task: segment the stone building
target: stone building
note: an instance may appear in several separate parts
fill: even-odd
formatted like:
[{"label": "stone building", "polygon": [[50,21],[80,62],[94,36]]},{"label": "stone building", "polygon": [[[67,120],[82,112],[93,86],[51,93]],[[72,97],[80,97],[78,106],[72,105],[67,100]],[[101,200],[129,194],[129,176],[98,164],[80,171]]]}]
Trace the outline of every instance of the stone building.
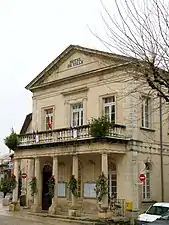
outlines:
[{"label": "stone building", "polygon": [[0,182],[3,179],[8,180],[6,179],[10,178],[13,170],[13,164],[12,162],[14,153],[7,153],[9,154],[4,154],[0,156]]},{"label": "stone building", "polygon": [[[102,171],[108,179],[108,186],[109,196],[115,194],[117,199],[119,199],[132,202],[132,210],[139,210],[145,204],[154,201],[161,201],[161,195],[160,174],[161,168],[160,164],[159,125],[159,100],[155,92],[150,90],[143,77],[141,71],[135,69],[133,65],[133,59],[118,55],[73,45],[70,45],[34,79],[25,87],[33,94],[33,105],[32,114],[27,116],[19,138],[20,143],[15,153],[14,173],[17,177],[18,165],[21,161],[23,171],[28,175],[22,184],[25,188],[27,197],[27,204],[31,206],[33,211],[46,210],[55,213],[58,207],[63,211],[67,211],[70,204],[74,199],[67,187],[67,183],[73,174],[78,181],[78,190],[79,196],[77,202],[83,209],[86,213],[97,211],[96,193],[94,192],[95,182]],[[164,196],[165,201],[169,201],[169,193],[167,189],[169,182],[168,110],[164,104],[163,109],[163,133],[164,187],[165,191]],[[97,118],[103,116],[107,116],[111,122],[115,124],[108,136],[98,139],[91,136],[88,123],[91,118]],[[52,201],[46,194],[47,190],[46,183],[52,174],[55,176],[56,183],[55,188],[55,195]],[[32,197],[30,192],[29,181],[34,175],[37,179],[38,192]],[[144,183],[139,182],[139,176],[142,172],[146,175],[146,179]],[[13,201],[16,201],[17,191],[17,187],[13,194]],[[108,198],[104,198],[104,204],[108,204]]]}]

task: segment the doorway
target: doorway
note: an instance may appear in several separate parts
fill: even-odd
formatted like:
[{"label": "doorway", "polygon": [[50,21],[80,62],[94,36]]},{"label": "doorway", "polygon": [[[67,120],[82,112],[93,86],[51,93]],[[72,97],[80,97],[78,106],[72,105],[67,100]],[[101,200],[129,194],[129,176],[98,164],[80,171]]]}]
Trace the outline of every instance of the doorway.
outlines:
[{"label": "doorway", "polygon": [[49,179],[52,175],[52,166],[48,164],[46,164],[43,168],[43,180],[42,195],[42,210],[48,210],[52,203],[52,198],[48,195],[47,195],[49,191],[48,185],[48,181]]}]

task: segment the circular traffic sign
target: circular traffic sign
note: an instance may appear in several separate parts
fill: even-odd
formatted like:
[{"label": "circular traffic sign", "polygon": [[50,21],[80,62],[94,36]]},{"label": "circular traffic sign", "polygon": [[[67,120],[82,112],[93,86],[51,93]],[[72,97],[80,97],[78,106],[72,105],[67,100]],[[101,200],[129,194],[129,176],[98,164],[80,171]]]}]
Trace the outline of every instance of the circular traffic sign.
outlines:
[{"label": "circular traffic sign", "polygon": [[24,180],[27,176],[27,174],[26,173],[22,173],[22,177]]},{"label": "circular traffic sign", "polygon": [[144,182],[146,178],[145,173],[144,175],[143,173],[139,175],[139,180],[142,182]]}]

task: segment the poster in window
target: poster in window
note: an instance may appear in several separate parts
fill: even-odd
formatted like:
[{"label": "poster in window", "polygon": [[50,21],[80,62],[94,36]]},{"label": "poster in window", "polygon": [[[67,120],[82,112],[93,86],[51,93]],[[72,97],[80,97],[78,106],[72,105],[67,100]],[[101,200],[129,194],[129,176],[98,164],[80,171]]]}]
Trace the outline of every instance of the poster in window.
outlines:
[{"label": "poster in window", "polygon": [[94,182],[89,183],[88,181],[88,183],[84,183],[84,198],[96,198],[96,194],[95,189],[96,183]]},{"label": "poster in window", "polygon": [[66,183],[62,182],[64,183],[59,182],[61,183],[58,183],[58,197],[66,197]]}]

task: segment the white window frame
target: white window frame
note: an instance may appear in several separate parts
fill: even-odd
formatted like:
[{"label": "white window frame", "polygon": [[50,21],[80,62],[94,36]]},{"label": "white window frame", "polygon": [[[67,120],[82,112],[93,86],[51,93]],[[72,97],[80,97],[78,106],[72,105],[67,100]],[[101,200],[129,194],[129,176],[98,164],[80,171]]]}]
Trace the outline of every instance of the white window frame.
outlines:
[{"label": "white window frame", "polygon": [[[150,169],[146,169],[145,172],[146,179],[145,180],[143,184],[143,191],[142,196],[143,194],[143,200],[147,201],[145,200],[151,200],[151,193],[152,195],[151,190],[151,170]],[[148,183],[148,179],[149,180],[149,184],[146,183]],[[147,175],[149,174],[149,179],[148,176]],[[149,191],[148,189],[149,186]]]},{"label": "white window frame", "polygon": [[[141,114],[142,118],[141,119],[143,129],[144,128],[151,128],[151,98],[149,97],[143,96],[142,99],[142,106],[141,110],[142,116]],[[146,105],[147,105],[148,110],[148,114],[146,119]],[[148,99],[148,103],[147,101]],[[148,104],[146,104],[147,102]]]},{"label": "white window frame", "polygon": [[[54,108],[52,107],[48,107],[50,108],[45,108],[44,111],[44,117],[45,129],[46,131],[51,130],[53,129],[54,121]],[[49,127],[47,127],[47,117],[49,117],[49,120],[51,124],[51,128]],[[52,110],[52,112],[47,114],[47,111],[50,111],[48,110]]]},{"label": "white window frame", "polygon": [[[116,170],[111,170],[113,171],[109,171],[108,182],[108,184],[109,188],[108,186],[109,192],[110,199],[112,196],[117,196],[117,174]],[[113,181],[116,182],[116,186],[112,186],[112,183]],[[113,179],[113,175],[115,175],[115,179]],[[114,188],[115,191],[113,191]]]},{"label": "white window frame", "polygon": [[[112,122],[116,123],[116,96],[114,95],[110,96],[108,96],[103,98],[103,115],[106,116],[105,112],[105,108],[108,107],[109,107],[109,114],[108,118],[110,122]],[[114,114],[115,114],[115,118],[113,122],[111,119],[111,112],[113,105],[115,109]],[[105,103],[106,98],[107,99],[111,99],[109,98],[114,98],[114,103],[113,101],[111,102]]]},{"label": "white window frame", "polygon": [[[71,126],[74,127],[80,126],[84,125],[84,109],[83,102],[79,102],[77,103],[71,104]],[[78,119],[77,118],[76,124],[74,124],[74,120],[73,115],[74,113],[78,113],[79,115]],[[74,109],[72,108],[77,105],[77,106],[81,104],[83,106],[80,108],[76,107],[78,108]],[[79,118],[79,123],[78,125],[78,120]]]}]

